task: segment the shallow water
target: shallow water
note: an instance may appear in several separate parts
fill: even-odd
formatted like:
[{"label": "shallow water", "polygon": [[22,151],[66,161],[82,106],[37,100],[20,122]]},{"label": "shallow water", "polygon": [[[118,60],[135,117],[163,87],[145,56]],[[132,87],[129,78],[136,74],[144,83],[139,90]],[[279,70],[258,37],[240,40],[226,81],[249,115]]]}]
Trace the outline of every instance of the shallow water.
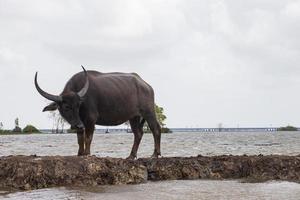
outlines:
[{"label": "shallow water", "polygon": [[[231,133],[219,132],[214,133],[175,133],[162,135],[162,152],[163,156],[194,156],[199,154],[204,155],[221,155],[225,154],[240,155],[246,154],[251,155],[263,154],[264,155],[273,154],[296,155],[300,154],[300,132],[235,132]],[[47,155],[76,155],[78,148],[76,134],[34,134],[30,135],[8,135],[0,136],[0,156],[11,155],[30,155],[35,154],[40,156]],[[93,139],[91,151],[95,155],[103,157],[108,156],[125,158],[129,154],[133,140],[133,133],[119,133],[117,134],[95,134]],[[138,153],[138,157],[146,157],[151,155],[153,151],[153,138],[151,134],[144,134]]]},{"label": "shallow water", "polygon": [[285,199],[292,200],[299,200],[300,190],[300,185],[296,183],[282,182],[271,182],[255,184],[245,183],[240,183],[236,181],[211,181],[204,180],[200,181],[177,181],[155,182],[151,182],[146,184],[134,185],[108,186],[100,186],[96,188],[63,188],[65,187],[58,188],[44,189],[25,192],[9,193],[11,194],[0,195],[0,199],[21,199],[25,200],[36,199],[42,200],[51,199],[75,199],[94,200],[98,199],[115,200],[121,199],[124,200],[151,200],[155,199],[172,200],[179,200],[186,199],[197,200],[201,199],[206,200],[241,200],[255,200],[260,199],[281,200]]},{"label": "shallow water", "polygon": [[[238,181],[218,181],[197,180],[193,181],[181,181],[149,182],[145,184],[137,185],[109,186],[105,186],[90,188],[53,188],[22,192],[11,193],[4,191],[0,192],[0,199],[141,199],[145,200],[150,199],[249,199],[286,199],[288,200],[299,199],[300,191],[300,184],[287,182],[247,183],[241,183]],[[195,156],[199,154],[206,155],[217,155],[228,154],[239,155],[246,154],[250,155],[259,154],[273,154],[296,155],[300,154],[300,132],[242,132],[226,133],[175,133],[162,135],[162,152],[163,156]],[[33,135],[10,135],[0,136],[0,156],[13,155],[75,155],[78,147],[77,142],[77,138],[75,134],[39,134]],[[133,140],[133,134],[121,133],[119,134],[95,134],[92,145],[92,154],[103,157],[104,156],[120,157],[125,158],[129,154]],[[151,134],[145,134],[142,141],[138,154],[139,157],[146,157],[151,155],[153,150],[153,139]]]}]

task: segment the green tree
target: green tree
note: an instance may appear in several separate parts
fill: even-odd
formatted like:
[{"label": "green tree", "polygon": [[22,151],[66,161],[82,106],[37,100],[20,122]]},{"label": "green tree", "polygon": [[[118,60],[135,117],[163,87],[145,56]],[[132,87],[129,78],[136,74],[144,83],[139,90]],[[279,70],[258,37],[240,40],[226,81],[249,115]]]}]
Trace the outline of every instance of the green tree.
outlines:
[{"label": "green tree", "polygon": [[[165,128],[166,123],[165,125],[165,121],[167,118],[165,114],[164,115],[164,111],[163,107],[161,107],[156,104],[155,105],[155,111],[157,119],[161,127],[161,131],[164,133],[169,133],[171,132],[166,126]],[[145,133],[146,132],[150,132],[150,129],[147,123],[147,121],[144,126]]]},{"label": "green tree", "polygon": [[155,110],[157,119],[161,127],[163,128],[166,124],[164,123],[167,117],[166,116],[164,113],[164,111],[163,107],[161,107],[156,104],[155,105]]},{"label": "green tree", "polygon": [[285,127],[282,127],[278,128],[278,131],[295,131],[299,130],[295,127],[289,125]]},{"label": "green tree", "polygon": [[65,124],[66,122],[63,117],[62,117],[58,111],[50,111],[48,117],[53,120],[52,131],[52,133],[63,133]]},{"label": "green tree", "polygon": [[40,133],[40,132],[37,128],[32,125],[28,125],[23,129],[23,133]]},{"label": "green tree", "polygon": [[17,117],[15,120],[15,129],[14,127],[13,132],[17,133],[21,133],[22,131],[22,130],[19,126],[19,120]]}]

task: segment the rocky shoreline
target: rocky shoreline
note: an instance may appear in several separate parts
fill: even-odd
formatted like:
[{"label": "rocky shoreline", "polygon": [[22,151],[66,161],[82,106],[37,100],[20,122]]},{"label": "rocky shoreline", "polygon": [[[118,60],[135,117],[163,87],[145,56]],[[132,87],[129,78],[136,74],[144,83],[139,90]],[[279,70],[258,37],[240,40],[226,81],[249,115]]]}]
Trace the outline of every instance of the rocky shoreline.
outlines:
[{"label": "rocky shoreline", "polygon": [[229,155],[208,157],[200,155],[196,157],[168,157],[156,159],[144,158],[132,161],[119,158],[102,158],[94,156],[86,156],[82,157],[72,156],[14,156],[0,157],[0,188],[28,190],[59,186],[90,186],[112,184],[136,184],[148,181],[173,180],[210,179],[220,180],[227,179],[239,179],[258,182],[271,180],[300,181],[300,156],[269,155],[265,156],[260,155],[256,156],[237,156]]}]

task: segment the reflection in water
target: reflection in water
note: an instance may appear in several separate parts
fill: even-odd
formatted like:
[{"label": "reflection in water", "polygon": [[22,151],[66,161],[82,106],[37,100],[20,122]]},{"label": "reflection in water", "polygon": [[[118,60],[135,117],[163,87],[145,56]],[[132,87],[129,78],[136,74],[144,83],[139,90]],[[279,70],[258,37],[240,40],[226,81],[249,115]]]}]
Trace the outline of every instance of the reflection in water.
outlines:
[{"label": "reflection in water", "polygon": [[214,199],[215,200],[222,200],[226,199],[235,200],[250,200],[265,199],[280,200],[284,199],[293,200],[298,200],[300,193],[300,185],[296,183],[283,182],[251,183],[240,183],[236,181],[214,181],[196,180],[194,181],[177,181],[151,182],[146,184],[134,185],[108,186],[102,186],[91,188],[56,188],[36,190],[28,192],[19,192],[0,196],[0,198],[7,199],[38,199],[42,200],[47,199],[80,199],[89,200],[104,199],[108,200],[112,199],[135,200],[151,200],[155,199],[174,200],[180,200],[184,199],[195,200],[201,199],[206,200]]},{"label": "reflection in water", "polygon": [[[53,188],[38,190],[12,193],[6,192],[0,189],[0,199],[140,199],[146,200],[151,199],[250,199],[286,199],[288,200],[299,199],[300,191],[300,185],[296,183],[282,182],[256,183],[240,183],[237,181],[211,181],[197,180],[195,181],[181,181],[151,182],[139,185],[107,186],[91,188]],[[254,132],[249,133],[241,132],[233,133],[184,133],[162,134],[162,150],[163,156],[194,156],[199,154],[206,155],[214,155],[231,154],[235,155],[250,154],[273,154],[296,155],[300,154],[300,132],[280,132],[264,133]],[[76,134],[35,134],[31,135],[10,135],[0,136],[0,156],[13,155],[30,155],[35,154],[39,156],[48,155],[75,155],[78,147]],[[133,134],[95,134],[92,146],[92,154],[103,157],[108,156],[125,158],[129,154],[133,140]],[[153,139],[151,134],[145,134],[138,152],[138,157],[146,157],[151,155],[153,150]]]}]

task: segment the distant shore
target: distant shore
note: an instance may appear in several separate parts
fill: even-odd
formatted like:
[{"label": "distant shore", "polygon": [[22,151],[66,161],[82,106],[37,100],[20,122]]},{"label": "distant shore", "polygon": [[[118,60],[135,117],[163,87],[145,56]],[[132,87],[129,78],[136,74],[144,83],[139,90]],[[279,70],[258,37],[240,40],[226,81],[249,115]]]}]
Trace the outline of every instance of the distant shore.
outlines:
[{"label": "distant shore", "polygon": [[[175,128],[173,129],[171,128],[172,133],[180,133],[199,132],[225,132],[223,133],[230,132],[273,132],[286,131],[290,131],[288,130],[281,130],[278,128],[273,128],[272,130],[263,128],[228,128],[221,130],[217,130],[216,128],[212,129],[197,128],[192,128],[188,129],[184,128]],[[0,133],[0,135],[19,135],[38,134],[64,134],[68,133],[66,129],[62,132],[57,133],[53,132],[49,129],[43,129],[39,131],[41,132],[24,133],[14,132],[6,132]],[[107,129],[96,129],[95,132],[96,134],[100,133],[104,134],[117,133],[131,133],[131,131],[127,131],[127,129],[115,129],[111,128],[108,132]],[[300,128],[297,128],[297,130],[291,130],[294,131],[300,131]]]},{"label": "distant shore", "polygon": [[[285,127],[250,127],[228,128],[168,128],[168,132],[171,133],[176,133],[180,132],[184,133],[193,132],[267,132],[288,131],[300,131],[300,127],[287,126]],[[70,129],[66,129],[60,130],[57,133],[55,130],[51,129],[40,129],[39,132],[14,132],[10,130],[4,130],[0,131],[0,135],[9,135],[30,134],[59,134],[72,133],[76,133],[76,131],[70,131]],[[106,133],[104,134],[113,133],[131,133],[131,129],[129,128],[121,128],[109,127],[107,128],[101,128],[95,129],[95,133]]]}]

